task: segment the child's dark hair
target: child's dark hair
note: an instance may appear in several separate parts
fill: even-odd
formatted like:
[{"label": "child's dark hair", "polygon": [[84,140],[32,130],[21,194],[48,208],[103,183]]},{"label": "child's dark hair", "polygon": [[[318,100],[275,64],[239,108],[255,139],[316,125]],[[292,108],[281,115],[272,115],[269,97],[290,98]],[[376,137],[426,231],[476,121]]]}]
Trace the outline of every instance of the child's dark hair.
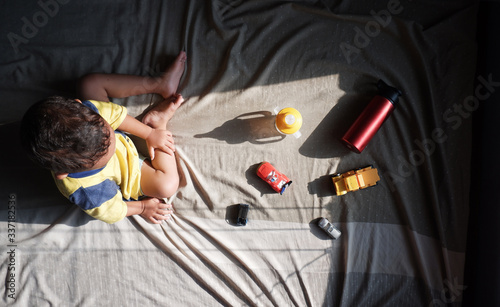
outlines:
[{"label": "child's dark hair", "polygon": [[21,130],[21,140],[24,148],[32,159],[41,166],[51,170],[56,173],[69,173],[82,171],[93,167],[98,160],[107,153],[110,142],[110,133],[103,118],[99,114],[75,100],[57,96],[52,96],[31,106],[22,119]]}]

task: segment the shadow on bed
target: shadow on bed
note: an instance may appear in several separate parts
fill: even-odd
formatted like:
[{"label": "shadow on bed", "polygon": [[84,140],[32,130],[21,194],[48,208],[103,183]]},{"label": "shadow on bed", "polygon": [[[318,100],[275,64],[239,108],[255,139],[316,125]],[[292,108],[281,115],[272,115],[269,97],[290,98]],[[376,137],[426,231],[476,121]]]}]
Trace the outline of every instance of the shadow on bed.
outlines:
[{"label": "shadow on bed", "polygon": [[229,144],[238,144],[246,142],[249,142],[253,144],[266,144],[280,141],[284,139],[285,135],[278,133],[274,126],[275,115],[269,111],[259,111],[257,112],[245,113],[231,120],[225,122],[222,126],[218,127],[207,133],[194,135],[195,138],[211,138],[227,142]]},{"label": "shadow on bed", "polygon": [[[371,95],[375,95],[374,89],[366,95],[346,95],[339,99],[337,103],[329,112],[311,134],[299,149],[299,153],[306,157],[319,158],[326,158],[343,157],[351,153],[340,141],[340,139],[371,99]],[[365,82],[365,78],[360,78],[359,82]]]},{"label": "shadow on bed", "polygon": [[[54,184],[50,172],[35,165],[27,156],[23,151],[20,143],[19,136],[20,122],[15,122],[7,124],[0,125],[0,138],[9,146],[0,152],[0,168],[4,173],[0,180],[4,190],[16,199],[17,207],[16,222],[23,223],[30,223],[54,225],[60,223],[66,224],[70,226],[80,226],[88,223],[91,219],[85,214],[69,203],[60,193]],[[8,202],[0,202],[0,210],[7,210]],[[7,219],[7,215],[1,217],[2,221]]]},{"label": "shadow on bed", "polygon": [[332,182],[331,175],[324,175],[308,183],[308,188],[309,194],[314,195],[318,197],[328,197],[336,195]]}]

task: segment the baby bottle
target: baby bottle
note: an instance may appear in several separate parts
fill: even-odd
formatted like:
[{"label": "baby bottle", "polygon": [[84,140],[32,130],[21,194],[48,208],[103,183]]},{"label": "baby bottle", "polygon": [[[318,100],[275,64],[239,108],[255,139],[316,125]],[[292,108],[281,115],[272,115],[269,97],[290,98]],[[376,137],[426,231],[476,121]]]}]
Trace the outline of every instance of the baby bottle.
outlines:
[{"label": "baby bottle", "polygon": [[302,117],[299,111],[293,108],[289,107],[278,111],[278,107],[274,110],[274,114],[276,114],[275,122],[275,126],[278,132],[282,134],[287,134],[285,135],[291,134],[298,138],[301,136],[300,129],[302,125]]}]

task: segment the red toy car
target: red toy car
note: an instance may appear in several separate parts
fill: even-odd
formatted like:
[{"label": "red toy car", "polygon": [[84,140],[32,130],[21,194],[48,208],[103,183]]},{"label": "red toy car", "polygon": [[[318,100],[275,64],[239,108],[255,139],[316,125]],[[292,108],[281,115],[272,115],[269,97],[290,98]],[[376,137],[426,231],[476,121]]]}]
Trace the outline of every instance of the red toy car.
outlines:
[{"label": "red toy car", "polygon": [[268,183],[277,193],[283,194],[284,190],[293,182],[283,174],[278,171],[268,162],[264,162],[260,164],[257,170],[257,175],[262,179]]}]

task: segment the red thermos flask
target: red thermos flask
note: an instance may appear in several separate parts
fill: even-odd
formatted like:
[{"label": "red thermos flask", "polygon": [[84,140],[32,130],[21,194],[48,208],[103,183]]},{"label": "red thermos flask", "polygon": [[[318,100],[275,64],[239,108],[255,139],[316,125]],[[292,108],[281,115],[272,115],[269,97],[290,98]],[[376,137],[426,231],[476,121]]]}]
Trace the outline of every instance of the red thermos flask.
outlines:
[{"label": "red thermos flask", "polygon": [[390,115],[394,109],[399,97],[402,93],[397,89],[386,84],[383,80],[379,80],[377,84],[379,94],[374,97],[360,115],[341,139],[342,142],[351,150],[357,153],[361,153],[368,143],[379,129],[383,123]]}]

